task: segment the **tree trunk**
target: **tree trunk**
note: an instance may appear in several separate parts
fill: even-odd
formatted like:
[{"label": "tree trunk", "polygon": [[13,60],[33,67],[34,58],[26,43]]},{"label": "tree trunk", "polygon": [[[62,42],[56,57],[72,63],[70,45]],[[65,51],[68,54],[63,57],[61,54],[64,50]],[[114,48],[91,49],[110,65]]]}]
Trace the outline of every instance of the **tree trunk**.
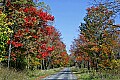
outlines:
[{"label": "tree trunk", "polygon": [[87,66],[88,68],[89,71],[90,69],[89,59],[88,62],[87,61],[88,64]]},{"label": "tree trunk", "polygon": [[41,71],[42,69],[42,59],[41,61]]},{"label": "tree trunk", "polygon": [[44,68],[42,69],[45,70],[44,59],[42,60],[43,62],[42,61],[43,65],[42,67]]},{"label": "tree trunk", "polygon": [[95,66],[96,64],[95,68],[96,66],[96,71],[98,71],[98,60],[97,58],[96,62]]},{"label": "tree trunk", "polygon": [[85,60],[84,62],[84,69],[85,67]]},{"label": "tree trunk", "polygon": [[8,60],[8,69],[10,66],[10,58],[12,46],[11,42],[12,44],[12,34],[11,32],[10,39],[10,43],[9,47]]}]

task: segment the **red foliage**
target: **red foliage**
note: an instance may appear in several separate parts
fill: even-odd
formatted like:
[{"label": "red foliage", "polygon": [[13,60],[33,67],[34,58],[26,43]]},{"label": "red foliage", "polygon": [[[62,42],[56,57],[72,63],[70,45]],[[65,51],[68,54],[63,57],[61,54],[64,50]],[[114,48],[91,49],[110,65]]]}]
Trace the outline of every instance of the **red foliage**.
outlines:
[{"label": "red foliage", "polygon": [[11,58],[13,59],[11,60],[16,61],[17,58],[13,57]]},{"label": "red foliage", "polygon": [[26,26],[33,26],[34,22],[36,22],[36,18],[34,17],[26,17],[25,19],[24,17],[25,25]]},{"label": "red foliage", "polygon": [[90,8],[85,9],[89,12],[90,10]]},{"label": "red foliage", "polygon": [[89,57],[85,57],[84,60],[87,61],[89,60]]},{"label": "red foliage", "polygon": [[11,5],[10,0],[7,0],[6,2],[6,6],[9,7]]},{"label": "red foliage", "polygon": [[[23,44],[18,42],[11,41],[11,44],[15,46],[13,47],[19,47],[23,46]],[[8,40],[7,44],[10,44],[10,40]]]},{"label": "red foliage", "polygon": [[12,41],[12,45],[14,45],[14,47],[20,47],[24,45],[21,43]]},{"label": "red foliage", "polygon": [[46,49],[46,44],[42,44],[40,47],[42,48],[40,49]]},{"label": "red foliage", "polygon": [[49,47],[46,49],[50,52],[54,50],[54,46],[50,47]]},{"label": "red foliage", "polygon": [[84,59],[80,56],[76,58],[76,61],[82,61]]},{"label": "red foliage", "polygon": [[[34,7],[32,6],[28,7],[27,7],[23,9],[23,12],[28,13],[30,13],[36,16],[36,15],[43,21],[47,22],[48,20],[53,21],[54,20],[54,16],[51,15],[46,12],[43,12],[42,9],[38,10]],[[35,17],[33,20],[34,21],[36,21]],[[29,19],[25,20],[28,22]]]},{"label": "red foliage", "polygon": [[15,53],[11,53],[11,56],[14,57],[17,55]]},{"label": "red foliage", "polygon": [[95,9],[96,11],[99,10],[99,7],[96,7]]},{"label": "red foliage", "polygon": [[23,36],[22,31],[18,30],[18,32],[15,32],[17,33],[13,36],[17,38],[18,38]]},{"label": "red foliage", "polygon": [[45,29],[47,31],[47,35],[51,35],[53,33],[54,27],[52,26],[46,26]]},{"label": "red foliage", "polygon": [[48,52],[43,52],[42,54],[42,58],[46,58],[48,56]]},{"label": "red foliage", "polygon": [[8,39],[7,44],[10,44],[10,40],[9,41]]},{"label": "red foliage", "polygon": [[34,35],[31,37],[38,39],[36,38],[40,38],[38,36]]},{"label": "red foliage", "polygon": [[51,15],[46,12],[41,11],[37,13],[39,14],[38,15],[41,20],[45,21],[45,22],[49,20],[52,21],[54,20],[54,16]]},{"label": "red foliage", "polygon": [[28,33],[29,32],[29,28],[26,28],[24,31]]},{"label": "red foliage", "polygon": [[61,56],[65,56],[67,53],[66,52],[62,52],[61,55]]},{"label": "red foliage", "polygon": [[39,55],[35,56],[39,59],[42,57]]},{"label": "red foliage", "polygon": [[29,7],[27,7],[22,10],[26,13],[36,13],[37,9],[35,7],[31,6]]},{"label": "red foliage", "polygon": [[39,49],[38,52],[39,54],[43,54],[42,53]]}]

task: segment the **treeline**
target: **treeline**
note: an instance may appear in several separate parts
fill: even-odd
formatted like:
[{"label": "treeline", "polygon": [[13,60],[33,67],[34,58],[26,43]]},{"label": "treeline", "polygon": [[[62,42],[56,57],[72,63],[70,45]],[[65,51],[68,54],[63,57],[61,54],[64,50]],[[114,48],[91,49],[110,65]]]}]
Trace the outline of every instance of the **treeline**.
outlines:
[{"label": "treeline", "polygon": [[[73,43],[72,43],[70,51],[71,51],[71,56],[70,54],[71,60],[71,66],[75,65],[75,64],[80,68],[85,67],[83,68],[88,68],[88,70],[93,69],[97,70],[100,69],[112,69],[119,68],[120,66],[120,59],[119,61],[120,55],[119,57],[120,51],[120,25],[115,24],[115,20],[114,16],[116,13],[114,10],[113,12],[114,6],[113,4],[113,9],[110,8],[110,6],[105,6],[108,4],[104,4],[100,3],[100,4],[95,5],[86,9],[87,13],[85,17],[84,18],[84,23],[81,23],[80,27],[79,25],[79,32],[78,38],[74,39]],[[118,7],[116,10],[118,9],[119,11]]]},{"label": "treeline", "polygon": [[12,67],[18,69],[48,69],[56,67],[67,66],[69,58],[67,53],[65,44],[63,43],[61,38],[61,34],[53,25],[54,20],[54,16],[49,13],[50,12],[46,10],[47,5],[43,2],[38,3],[38,4],[40,8],[38,9],[35,3],[34,4],[32,0],[26,0],[14,1],[6,0],[5,4],[1,7],[0,8],[0,63],[5,66],[8,66],[8,68]]}]

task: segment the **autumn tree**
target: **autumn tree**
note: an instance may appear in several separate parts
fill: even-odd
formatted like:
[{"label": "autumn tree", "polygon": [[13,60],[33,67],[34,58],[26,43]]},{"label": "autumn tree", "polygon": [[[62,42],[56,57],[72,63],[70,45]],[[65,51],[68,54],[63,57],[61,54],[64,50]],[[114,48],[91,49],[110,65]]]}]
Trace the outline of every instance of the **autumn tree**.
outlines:
[{"label": "autumn tree", "polygon": [[118,0],[93,0],[92,2],[90,1],[92,4],[92,5],[97,6],[101,4],[105,6],[110,10],[112,10],[114,14],[118,15],[120,12],[120,1]]},{"label": "autumn tree", "polygon": [[[118,45],[116,40],[118,37],[117,33],[118,34],[117,28],[118,30],[118,26],[114,25],[114,19],[112,19],[113,13],[113,11],[109,11],[105,6],[101,5],[100,5],[96,7],[92,7],[87,9],[88,13],[88,14],[84,19],[86,23],[85,26],[86,26],[86,30],[84,32],[84,30],[82,31],[81,29],[81,34],[82,32],[85,33],[83,32],[88,33],[90,34],[86,34],[84,35],[90,42],[95,43],[96,43],[96,46],[94,46],[90,49],[93,51],[94,55],[97,60],[96,61],[96,69],[98,66],[103,67],[103,64],[105,68],[109,67],[108,68],[112,67],[112,65],[110,65],[110,62],[113,60],[116,53],[115,48],[115,47],[119,46]],[[97,65],[98,64],[100,65]]]},{"label": "autumn tree", "polygon": [[6,19],[7,19],[5,14],[2,12],[0,12],[0,62],[5,60],[5,55],[7,51],[6,52],[7,46],[7,41],[9,40],[10,34],[12,33],[12,29],[11,31],[9,27],[8,28],[9,23],[6,23]]},{"label": "autumn tree", "polygon": [[82,62],[82,57],[87,55],[87,58],[84,58],[84,60],[88,60],[89,63],[85,63],[92,66],[90,67],[95,67],[96,70],[101,67],[104,68],[114,68],[114,65],[111,65],[112,61],[114,63],[115,58],[115,54],[118,52],[114,48],[118,46],[118,44],[116,40],[118,37],[118,26],[114,25],[114,19],[112,19],[113,13],[113,11],[108,10],[107,7],[104,6],[100,4],[100,5],[96,7],[92,6],[91,8],[87,8],[87,14],[84,18],[85,23],[81,23],[80,30],[80,39],[79,37],[76,41],[75,39],[75,46],[76,48],[71,51],[77,50],[76,54],[77,54],[76,56],[80,55],[80,57],[81,58],[77,58],[77,60],[81,59]]},{"label": "autumn tree", "polygon": [[[4,61],[6,63],[8,58],[8,67],[10,66],[14,67],[18,69],[26,69],[24,68],[30,69],[34,69],[38,68],[45,69],[51,68],[51,66],[51,65],[54,61],[53,58],[56,59],[57,59],[57,55],[65,51],[65,46],[63,42],[61,40],[59,31],[56,30],[54,26],[52,26],[53,20],[54,22],[54,17],[41,6],[40,9],[37,9],[35,4],[30,0],[31,1],[26,0],[22,2],[22,1],[12,1],[7,0],[4,13],[6,13],[6,24],[7,22],[9,27],[13,32],[8,39],[9,39],[6,43],[8,44],[9,48],[9,53],[5,53],[7,54],[3,56],[6,58]],[[67,64],[68,58],[66,51],[65,53],[62,62],[63,65]],[[44,5],[43,1],[40,5]],[[58,63],[59,65],[62,63]],[[52,65],[53,66],[55,66],[55,64]],[[39,5],[38,3],[37,7]],[[58,53],[57,51],[58,48]]]}]

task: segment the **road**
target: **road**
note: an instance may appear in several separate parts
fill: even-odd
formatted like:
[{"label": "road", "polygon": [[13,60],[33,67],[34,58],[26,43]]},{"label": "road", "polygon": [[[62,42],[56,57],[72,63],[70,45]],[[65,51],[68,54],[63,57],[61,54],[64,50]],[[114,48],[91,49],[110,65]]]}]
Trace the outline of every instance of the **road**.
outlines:
[{"label": "road", "polygon": [[73,74],[72,73],[70,70],[70,68],[64,68],[63,70],[54,75],[52,75],[42,79],[43,80],[77,80],[76,76]]}]

